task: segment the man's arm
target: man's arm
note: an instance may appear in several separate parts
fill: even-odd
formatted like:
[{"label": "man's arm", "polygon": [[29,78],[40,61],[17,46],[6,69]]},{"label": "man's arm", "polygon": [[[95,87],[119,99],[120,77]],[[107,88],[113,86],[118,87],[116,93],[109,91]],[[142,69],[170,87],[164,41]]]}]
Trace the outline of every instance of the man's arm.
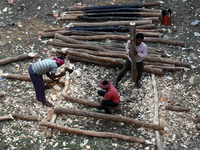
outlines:
[{"label": "man's arm", "polygon": [[55,81],[56,78],[62,76],[66,75],[64,74],[66,73],[62,72],[58,75],[55,75],[55,73],[48,73],[50,72],[46,73],[46,74],[51,80]]},{"label": "man's arm", "polygon": [[144,59],[146,56],[147,58],[147,47],[148,46],[144,45],[143,49],[140,53],[139,51],[137,55],[141,58]]}]

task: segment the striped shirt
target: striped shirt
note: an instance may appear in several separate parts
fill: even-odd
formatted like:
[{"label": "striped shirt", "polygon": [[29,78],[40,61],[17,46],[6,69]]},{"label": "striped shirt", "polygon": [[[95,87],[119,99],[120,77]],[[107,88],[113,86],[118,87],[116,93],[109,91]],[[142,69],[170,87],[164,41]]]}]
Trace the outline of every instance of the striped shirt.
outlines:
[{"label": "striped shirt", "polygon": [[[145,57],[147,57],[147,48],[146,43],[145,45],[142,41],[141,44],[137,46],[136,47],[136,51],[138,51],[138,54],[136,56],[136,62],[142,62]],[[126,52],[129,53],[130,49],[130,40],[129,40],[126,45]],[[131,59],[129,55],[128,54],[128,58],[131,62]]]},{"label": "striped shirt", "polygon": [[54,73],[55,73],[56,75],[58,66],[56,60],[48,59],[44,59],[46,60],[39,61],[32,64],[32,68],[34,72],[35,73],[39,75],[43,75],[49,72]]}]

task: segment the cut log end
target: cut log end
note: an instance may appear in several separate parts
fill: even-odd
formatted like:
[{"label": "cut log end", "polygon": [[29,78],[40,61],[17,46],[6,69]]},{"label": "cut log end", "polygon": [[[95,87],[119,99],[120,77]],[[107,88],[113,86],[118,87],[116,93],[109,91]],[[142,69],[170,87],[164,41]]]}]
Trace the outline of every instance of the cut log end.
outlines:
[{"label": "cut log end", "polygon": [[136,23],[132,22],[131,21],[130,25],[136,25]]}]

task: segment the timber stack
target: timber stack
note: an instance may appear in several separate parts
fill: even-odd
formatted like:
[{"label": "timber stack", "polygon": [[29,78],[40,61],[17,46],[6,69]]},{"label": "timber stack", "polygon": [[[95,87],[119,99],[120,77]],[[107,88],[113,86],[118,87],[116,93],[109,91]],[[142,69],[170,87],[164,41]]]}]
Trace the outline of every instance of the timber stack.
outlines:
[{"label": "timber stack", "polygon": [[[67,11],[62,13],[58,20],[81,20],[85,22],[76,22],[70,23],[63,28],[44,29],[41,33],[41,38],[53,38],[48,40],[47,44],[51,45],[55,48],[54,52],[63,54],[67,55],[69,60],[91,63],[103,66],[116,67],[122,67],[127,56],[125,49],[123,44],[119,44],[120,42],[123,43],[130,39],[130,23],[135,23],[136,33],[143,33],[145,37],[144,42],[148,44],[148,42],[166,44],[178,46],[185,46],[185,41],[169,40],[163,38],[165,29],[154,28],[157,26],[153,22],[159,22],[163,11],[154,9],[149,9],[149,7],[156,6],[163,4],[165,2],[159,1],[156,2],[150,2],[141,4],[125,5],[111,5],[107,6],[85,7],[75,6],[69,7]],[[157,74],[158,75],[162,75],[163,71],[188,70],[191,64],[189,64],[172,59],[165,53],[165,50],[150,47],[146,46],[148,47],[148,57],[144,59],[144,71]],[[111,40],[119,42],[117,43],[110,43],[102,42],[102,41]]]}]

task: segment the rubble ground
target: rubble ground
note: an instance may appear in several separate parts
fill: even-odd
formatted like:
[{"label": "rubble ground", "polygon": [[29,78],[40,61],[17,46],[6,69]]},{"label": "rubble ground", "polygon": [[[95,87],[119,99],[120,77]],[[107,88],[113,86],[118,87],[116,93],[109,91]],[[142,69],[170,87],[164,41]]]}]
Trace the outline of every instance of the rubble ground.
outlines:
[{"label": "rubble ground", "polygon": [[[165,0],[163,5],[154,7],[154,9],[172,9],[171,26],[160,25],[160,22],[156,24],[156,28],[166,28],[164,38],[168,39],[186,41],[186,47],[175,46],[155,43],[145,43],[150,47],[154,47],[166,50],[166,53],[175,59],[185,62],[190,63],[191,67],[189,71],[184,71],[164,72],[164,76],[156,76],[156,80],[158,88],[160,105],[159,109],[160,125],[165,125],[165,131],[161,132],[161,140],[165,150],[195,149],[200,148],[200,124],[194,124],[192,119],[200,115],[200,79],[199,75],[200,71],[200,35],[200,25],[198,21],[200,17],[200,0]],[[94,6],[118,4],[130,4],[134,2],[127,0],[115,0],[111,1],[101,0],[84,0],[80,1],[60,0],[23,0],[14,0],[14,5],[10,6],[6,0],[0,0],[0,59],[16,56],[26,53],[33,52],[37,52],[40,57],[11,63],[0,67],[0,90],[5,92],[5,96],[0,98],[0,116],[16,113],[37,116],[45,120],[52,108],[44,106],[36,100],[35,93],[32,83],[30,82],[1,77],[2,73],[9,73],[21,75],[28,75],[28,68],[33,62],[47,58],[51,58],[54,54],[51,46],[45,44],[46,39],[39,39],[39,34],[42,29],[64,27],[69,23],[75,21],[58,21],[57,23],[52,14],[55,10],[59,13],[64,12],[67,7],[76,5],[79,2],[87,6]],[[148,140],[154,144],[147,145],[108,138],[99,138],[80,135],[54,130],[50,139],[45,138],[46,127],[40,127],[38,122],[28,121],[17,119],[0,122],[0,145],[1,149],[80,149],[110,149],[123,150],[127,149],[134,150],[156,150],[154,130],[143,128],[128,124],[80,116],[66,115],[58,115],[56,123],[70,127],[85,130],[101,132],[109,132],[132,136]],[[123,106],[123,112],[113,111],[113,114],[132,118],[150,123],[153,123],[154,111],[154,94],[151,74],[144,72],[142,79],[142,89],[135,89],[131,81],[131,74],[129,71],[119,84],[118,90],[120,95],[120,102]],[[95,93],[100,89],[99,82],[104,79],[109,79],[112,83],[121,68],[104,67],[92,64],[78,62],[68,61],[69,67],[75,70],[70,76],[70,84],[68,92],[69,95],[90,100],[101,101],[101,98]],[[100,110],[82,105],[73,103],[63,100],[59,106],[93,112],[100,112]],[[45,91],[47,99],[54,104],[60,97],[61,90],[50,89]],[[180,112],[165,110],[168,105],[187,107],[191,110],[188,112]],[[141,3],[141,0],[135,0],[134,4]],[[63,65],[57,72],[61,72],[64,67]],[[150,2],[155,0],[145,0],[144,2]]]}]

